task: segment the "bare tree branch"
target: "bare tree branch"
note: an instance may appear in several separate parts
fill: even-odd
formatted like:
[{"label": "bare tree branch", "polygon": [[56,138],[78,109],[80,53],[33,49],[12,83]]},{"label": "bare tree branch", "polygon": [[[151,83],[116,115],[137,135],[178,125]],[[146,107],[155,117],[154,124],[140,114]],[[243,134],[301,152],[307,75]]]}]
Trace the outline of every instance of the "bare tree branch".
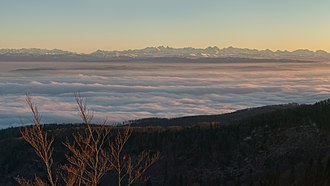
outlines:
[{"label": "bare tree branch", "polygon": [[[25,127],[20,131],[23,138],[26,141],[32,146],[37,156],[41,159],[45,166],[47,172],[48,182],[49,182],[51,186],[53,186],[57,185],[57,178],[54,180],[52,171],[53,159],[52,157],[54,149],[53,146],[54,141],[54,137],[53,136],[49,137],[47,133],[42,130],[40,122],[41,120],[41,116],[36,105],[33,103],[32,96],[28,94],[26,96],[26,101],[32,113],[33,117],[33,125],[29,127]],[[38,182],[42,182],[38,178]]]}]

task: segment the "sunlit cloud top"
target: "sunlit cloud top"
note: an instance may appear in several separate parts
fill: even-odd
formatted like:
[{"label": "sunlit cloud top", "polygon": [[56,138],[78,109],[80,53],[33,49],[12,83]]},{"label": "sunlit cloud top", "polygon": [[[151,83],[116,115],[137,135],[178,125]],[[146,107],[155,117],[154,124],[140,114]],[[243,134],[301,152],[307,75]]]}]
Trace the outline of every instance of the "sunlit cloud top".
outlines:
[{"label": "sunlit cloud top", "polygon": [[149,0],[130,1],[126,0],[34,0],[30,1],[16,0],[0,0],[0,48],[57,48],[80,52],[90,52],[98,49],[111,50],[117,50],[141,48],[148,46],[168,45],[174,47],[204,47],[211,46],[226,47],[230,46],[261,49],[282,49],[292,50],[300,48],[315,50],[321,49],[330,51],[330,24],[330,10],[330,1],[324,0],[293,0],[289,1],[279,0],[237,0],[233,1],[225,0],[169,0],[165,1]]}]

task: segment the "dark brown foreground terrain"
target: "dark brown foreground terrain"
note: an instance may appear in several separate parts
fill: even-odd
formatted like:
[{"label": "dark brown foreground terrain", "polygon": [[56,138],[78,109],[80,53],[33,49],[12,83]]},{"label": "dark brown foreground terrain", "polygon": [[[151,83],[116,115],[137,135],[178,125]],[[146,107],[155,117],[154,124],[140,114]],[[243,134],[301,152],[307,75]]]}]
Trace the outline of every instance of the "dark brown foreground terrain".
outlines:
[{"label": "dark brown foreground terrain", "polygon": [[[150,168],[147,174],[151,178],[140,185],[284,185],[330,185],[330,100],[325,100],[312,105],[300,105],[294,104],[262,107],[253,109],[248,109],[229,114],[206,116],[199,116],[170,119],[163,119],[155,118],[139,120],[130,122],[133,127],[133,133],[124,151],[129,154],[137,154],[145,149],[152,151],[160,151],[161,155],[160,160]],[[43,177],[44,168],[35,155],[32,148],[21,138],[19,128],[9,128],[0,131],[0,185],[18,185],[13,178],[18,175],[28,178],[32,178],[36,175]],[[61,142],[75,131],[79,130],[83,127],[78,124],[55,125],[44,125],[44,129],[55,135],[56,139],[55,144],[54,159],[56,164],[61,164],[65,162],[65,153],[67,153]],[[112,185],[113,175],[105,175],[101,185]]]}]

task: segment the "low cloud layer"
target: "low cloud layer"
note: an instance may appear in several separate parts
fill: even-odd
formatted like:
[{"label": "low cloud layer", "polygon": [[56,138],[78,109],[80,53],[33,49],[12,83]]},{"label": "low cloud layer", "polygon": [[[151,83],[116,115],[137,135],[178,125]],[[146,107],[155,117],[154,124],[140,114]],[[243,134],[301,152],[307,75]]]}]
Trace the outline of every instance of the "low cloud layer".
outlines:
[{"label": "low cloud layer", "polygon": [[330,91],[330,68],[328,63],[245,63],[231,64],[225,63],[221,64],[183,63],[179,64],[171,63],[77,63],[47,62],[41,63],[23,62],[19,63],[11,62],[1,62],[0,79],[0,128],[31,123],[31,117],[24,100],[24,94],[28,92],[34,95],[34,99],[43,115],[43,122],[50,123],[80,122],[73,96],[74,92],[78,91],[87,99],[89,107],[94,110],[97,117],[95,122],[101,122],[105,117],[110,121],[119,121],[150,117],[177,117],[189,115],[216,114],[233,111],[245,108],[272,104],[293,103],[309,103],[328,98]]}]

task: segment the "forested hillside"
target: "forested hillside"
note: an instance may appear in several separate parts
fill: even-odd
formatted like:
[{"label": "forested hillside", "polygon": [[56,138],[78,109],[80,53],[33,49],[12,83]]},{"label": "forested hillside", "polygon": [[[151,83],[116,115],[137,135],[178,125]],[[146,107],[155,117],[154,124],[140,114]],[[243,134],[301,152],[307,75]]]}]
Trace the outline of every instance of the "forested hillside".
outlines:
[{"label": "forested hillside", "polygon": [[[153,152],[160,151],[161,157],[155,165],[151,167],[147,173],[150,179],[140,184],[145,185],[326,185],[330,184],[330,101],[326,100],[310,105],[300,105],[294,104],[264,107],[244,110],[229,114],[209,116],[199,116],[170,119],[160,119],[154,118],[134,121],[130,122],[133,127],[133,133],[124,151],[130,154],[137,154],[146,148]],[[18,175],[33,179],[34,175],[43,176],[44,171],[32,149],[20,136],[19,128],[8,128],[0,131],[0,185],[16,185],[14,177]],[[66,150],[61,142],[74,132],[81,130],[82,125],[77,124],[57,125],[45,125],[43,129],[55,135],[55,164],[64,163]],[[111,175],[105,175],[101,185],[111,185],[113,179]]]}]

